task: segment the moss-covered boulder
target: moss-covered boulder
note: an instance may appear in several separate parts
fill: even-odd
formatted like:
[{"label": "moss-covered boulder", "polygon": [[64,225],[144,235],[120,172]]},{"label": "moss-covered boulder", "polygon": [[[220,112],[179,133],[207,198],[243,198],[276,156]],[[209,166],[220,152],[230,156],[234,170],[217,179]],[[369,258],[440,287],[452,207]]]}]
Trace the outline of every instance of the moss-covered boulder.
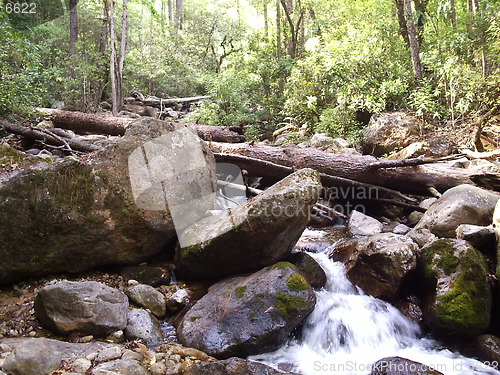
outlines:
[{"label": "moss-covered boulder", "polygon": [[[97,153],[91,154],[87,160],[71,158],[49,164],[36,164],[0,181],[0,281],[0,285],[48,273],[65,271],[76,272],[110,264],[129,264],[141,261],[161,250],[175,239],[174,227],[168,210],[149,210],[139,208],[134,201],[129,174],[128,161],[129,155],[140,146],[152,139],[177,129],[171,124],[151,119],[137,121],[131,125],[124,136]],[[207,159],[214,158],[207,152]]]},{"label": "moss-covered boulder", "polygon": [[483,255],[464,240],[450,239],[439,239],[423,248],[418,264],[419,274],[427,291],[423,299],[424,321],[429,327],[437,330],[466,335],[478,335],[490,326],[491,294],[487,273],[487,265]]},{"label": "moss-covered boulder", "polygon": [[367,293],[375,297],[387,300],[393,300],[397,297],[403,282],[410,272],[416,269],[418,245],[414,243],[412,239],[406,236],[389,233],[382,233],[371,237],[361,250],[353,266],[348,270],[347,275],[350,281],[361,288]]},{"label": "moss-covered boulder", "polygon": [[233,356],[244,357],[277,349],[282,345],[289,335],[313,309],[315,304],[315,296],[311,287],[292,263],[281,262],[245,277],[237,277],[222,281],[212,286],[207,294],[203,297],[188,311],[178,328],[178,337],[182,344],[199,349],[219,359],[225,359]]},{"label": "moss-covered boulder", "polygon": [[183,234],[184,240],[194,244],[182,248],[178,246],[176,257],[176,271],[182,279],[217,279],[245,272],[252,272],[282,260],[288,255],[306,227],[311,207],[316,202],[321,186],[318,172],[311,169],[302,169],[288,176],[251,200],[232,209],[201,220],[186,230]]},{"label": "moss-covered boulder", "polygon": [[448,190],[434,203],[429,208],[417,224],[416,229],[425,228],[429,229],[433,234],[439,237],[455,238],[457,227],[462,224],[468,224],[485,226],[491,224],[493,212],[500,195],[488,191],[471,185],[464,184],[452,188]]}]

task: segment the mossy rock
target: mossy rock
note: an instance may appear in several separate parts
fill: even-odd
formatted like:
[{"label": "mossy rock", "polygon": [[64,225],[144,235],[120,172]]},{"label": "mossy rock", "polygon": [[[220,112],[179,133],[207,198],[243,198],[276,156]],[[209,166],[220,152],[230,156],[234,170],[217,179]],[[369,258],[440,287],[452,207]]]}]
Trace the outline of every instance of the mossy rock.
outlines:
[{"label": "mossy rock", "polygon": [[36,164],[0,182],[0,285],[53,272],[77,272],[105,265],[138,263],[163,249],[176,237],[169,211],[156,211],[141,209],[136,205],[132,194],[128,170],[128,157],[133,150],[155,137],[175,129],[166,122],[149,119],[132,124],[124,137],[91,156],[90,160],[84,164],[72,157],[50,164]]},{"label": "mossy rock", "polygon": [[197,348],[215,357],[224,359],[233,356],[244,357],[277,349],[284,343],[289,335],[313,309],[315,304],[315,296],[312,289],[294,265],[287,262],[281,262],[245,277],[236,277],[222,281],[212,286],[207,294],[203,297],[188,311],[178,328],[178,338],[184,345]]},{"label": "mossy rock", "polygon": [[423,248],[418,267],[420,275],[427,290],[424,300],[424,321],[433,329],[465,335],[476,335],[485,331],[490,326],[490,314],[492,301],[490,287],[487,274],[487,265],[483,255],[464,240],[444,239],[439,239]]}]

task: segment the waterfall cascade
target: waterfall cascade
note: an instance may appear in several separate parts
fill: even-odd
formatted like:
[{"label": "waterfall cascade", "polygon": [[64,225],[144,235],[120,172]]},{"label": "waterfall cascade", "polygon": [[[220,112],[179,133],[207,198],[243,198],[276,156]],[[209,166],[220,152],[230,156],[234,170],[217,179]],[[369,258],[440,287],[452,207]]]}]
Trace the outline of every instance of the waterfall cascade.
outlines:
[{"label": "waterfall cascade", "polygon": [[465,357],[441,346],[434,340],[422,337],[419,325],[405,316],[397,309],[388,303],[364,294],[362,290],[352,285],[345,275],[343,264],[331,261],[324,252],[315,254],[310,253],[323,268],[327,276],[327,283],[323,289],[318,291],[316,307],[305,321],[300,336],[293,339],[280,349],[274,352],[251,357],[250,359],[261,362],[277,368],[285,368],[306,375],[335,374],[369,375],[372,366],[376,361],[386,357],[398,356],[422,363],[446,375],[500,374],[495,368],[499,368],[499,364],[489,364]]}]

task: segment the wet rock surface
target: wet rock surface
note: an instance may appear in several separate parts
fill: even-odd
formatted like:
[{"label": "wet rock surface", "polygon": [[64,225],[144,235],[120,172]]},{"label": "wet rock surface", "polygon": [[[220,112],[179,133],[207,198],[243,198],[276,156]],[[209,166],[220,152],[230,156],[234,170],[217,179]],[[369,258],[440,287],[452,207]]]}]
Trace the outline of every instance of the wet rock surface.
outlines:
[{"label": "wet rock surface", "polygon": [[213,356],[222,359],[234,356],[244,357],[273,350],[281,346],[292,331],[314,308],[315,296],[311,287],[291,263],[281,262],[246,277],[236,277],[216,284],[210,288],[209,292],[194,305],[184,317],[178,329],[178,337],[182,344],[200,349]]},{"label": "wet rock surface", "polygon": [[423,248],[418,264],[419,274],[423,283],[428,289],[428,293],[423,297],[425,323],[433,329],[470,336],[479,334],[485,331],[490,325],[490,313],[492,302],[491,292],[487,274],[488,270],[486,262],[482,254],[464,240],[448,239],[439,239]]}]

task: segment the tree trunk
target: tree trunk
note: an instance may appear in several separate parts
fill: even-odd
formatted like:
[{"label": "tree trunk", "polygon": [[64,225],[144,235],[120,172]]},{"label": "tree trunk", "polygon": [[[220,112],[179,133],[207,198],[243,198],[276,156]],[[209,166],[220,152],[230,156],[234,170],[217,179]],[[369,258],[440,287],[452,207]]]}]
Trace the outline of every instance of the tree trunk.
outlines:
[{"label": "tree trunk", "polygon": [[175,31],[182,30],[183,7],[183,0],[176,0],[176,4],[175,23]]},{"label": "tree trunk", "polygon": [[117,81],[118,85],[117,90],[117,100],[119,104],[118,111],[121,110],[122,105],[123,101],[123,74],[124,60],[127,46],[128,24],[128,0],[123,0],[122,19],[121,32],[120,45],[120,49],[118,58]]},{"label": "tree trunk", "polygon": [[408,35],[408,31],[405,16],[405,12],[403,0],[395,0],[399,27],[399,32],[409,49],[410,45]]},{"label": "tree trunk", "polygon": [[422,71],[419,53],[419,48],[417,38],[417,36],[414,25],[413,20],[411,5],[411,0],[404,0],[406,21],[407,28],[408,32],[408,36],[412,61],[414,76],[417,86],[420,86],[422,78]]},{"label": "tree trunk", "polygon": [[109,64],[110,76],[111,88],[112,110],[113,115],[115,115],[119,112],[118,93],[118,85],[116,77],[117,62],[115,42],[115,31],[114,12],[115,4],[114,0],[105,0],[107,20],[109,29],[109,43],[110,49]]},{"label": "tree trunk", "polygon": [[11,133],[20,135],[27,138],[43,142],[49,145],[67,147],[65,151],[72,151],[91,152],[99,150],[101,147],[85,141],[78,139],[78,137],[71,138],[61,137],[49,131],[43,129],[31,128],[20,125],[10,123],[10,122],[0,119],[0,128],[2,128],[6,131]]},{"label": "tree trunk", "polygon": [[266,39],[267,39],[269,34],[268,21],[268,12],[267,3],[264,3],[263,6],[264,27],[265,35]]},{"label": "tree trunk", "polygon": [[325,186],[349,186],[348,182],[341,179],[347,179],[369,184],[376,185],[406,193],[424,195],[429,195],[429,188],[435,188],[442,193],[451,187],[466,183],[475,185],[477,180],[479,185],[491,188],[499,188],[497,179],[480,179],[484,175],[477,175],[472,171],[459,168],[453,168],[440,163],[403,167],[389,167],[391,162],[387,160],[387,168],[380,167],[385,161],[372,156],[362,155],[348,155],[329,153],[315,149],[287,148],[282,148],[270,146],[252,146],[245,144],[229,144],[209,143],[213,152],[218,153],[215,158],[219,162],[227,162],[236,164],[247,171],[250,175],[271,177],[280,179],[298,169],[307,167],[315,169],[322,173],[322,181]]},{"label": "tree trunk", "polygon": [[75,63],[75,48],[78,37],[78,19],[77,8],[78,0],[69,0],[69,23],[70,27],[69,48],[69,62],[70,60],[69,74],[70,78],[76,78],[76,75],[74,67]]},{"label": "tree trunk", "polygon": [[281,60],[282,56],[281,41],[281,9],[280,0],[276,0],[276,20],[277,30],[276,28],[277,35],[276,39],[277,57],[278,61]]},{"label": "tree trunk", "polygon": [[[72,130],[79,133],[92,133],[112,135],[123,135],[128,125],[135,120],[133,119],[95,114],[91,114],[73,111],[66,111],[43,108],[36,108],[36,111],[48,117],[53,122],[55,126],[64,129]],[[189,127],[196,129],[198,136],[202,139],[208,141],[234,143],[243,142],[247,139],[241,134],[242,130],[224,126],[212,126],[193,124],[185,124]]]},{"label": "tree trunk", "polygon": [[167,5],[168,9],[168,13],[169,25],[172,26],[173,24],[173,9],[172,0],[168,0]]},{"label": "tree trunk", "polygon": [[455,0],[450,0],[450,21],[453,29],[455,30],[456,26],[456,13]]}]

